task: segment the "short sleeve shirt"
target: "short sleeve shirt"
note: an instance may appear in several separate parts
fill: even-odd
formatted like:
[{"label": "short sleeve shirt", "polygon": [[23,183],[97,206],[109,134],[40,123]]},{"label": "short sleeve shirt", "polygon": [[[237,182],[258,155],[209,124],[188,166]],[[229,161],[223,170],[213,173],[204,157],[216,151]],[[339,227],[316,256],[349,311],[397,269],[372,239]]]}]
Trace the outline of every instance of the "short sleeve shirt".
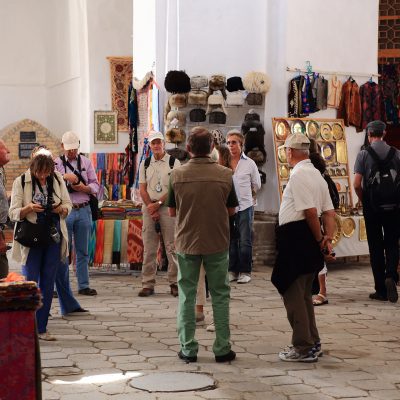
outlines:
[{"label": "short sleeve shirt", "polygon": [[[139,184],[147,183],[147,187],[146,189],[151,201],[156,201],[162,198],[168,191],[170,175],[172,171],[169,164],[170,155],[166,154],[161,160],[156,160],[152,154],[150,164],[145,172],[145,162],[143,161],[140,166],[139,173]],[[176,158],[174,164],[174,169],[180,167],[180,162]],[[162,191],[158,192],[157,190],[157,185],[160,185]]]},{"label": "short sleeve shirt", "polygon": [[288,183],[283,194],[279,215],[279,224],[283,225],[291,222],[305,219],[305,209],[316,208],[319,215],[324,212],[334,208],[329,194],[329,190],[326,182],[323,178],[318,170],[312,165],[310,160],[304,160],[293,169]]}]

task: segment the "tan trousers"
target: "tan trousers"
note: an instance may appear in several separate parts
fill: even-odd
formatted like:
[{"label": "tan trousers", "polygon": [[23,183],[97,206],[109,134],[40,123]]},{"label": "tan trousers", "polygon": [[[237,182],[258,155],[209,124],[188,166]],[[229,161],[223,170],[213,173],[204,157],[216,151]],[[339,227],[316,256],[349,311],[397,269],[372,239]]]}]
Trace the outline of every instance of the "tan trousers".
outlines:
[{"label": "tan trousers", "polygon": [[320,341],[315,319],[314,308],[312,300],[311,288],[315,277],[315,273],[304,275],[302,275],[294,281],[286,292],[283,297],[284,303],[287,313],[287,317],[291,326],[293,331],[292,340],[292,345],[296,348],[296,352],[302,354],[306,354],[314,347],[315,343]]},{"label": "tan trousers", "polygon": [[[157,270],[157,257],[159,246],[159,235],[155,230],[155,224],[145,206],[142,207],[143,221],[142,235],[144,250],[144,256],[142,268],[142,287],[145,288],[154,289]],[[168,261],[168,277],[169,285],[177,285],[177,257],[174,245],[175,225],[175,217],[169,217],[168,207],[161,206],[158,211],[160,215],[160,219],[159,221],[164,242]]]},{"label": "tan trousers", "polygon": [[202,304],[202,306],[206,305],[206,293],[205,274],[205,270],[202,261],[201,265],[199,279],[197,290],[196,303],[196,305],[201,306]]}]

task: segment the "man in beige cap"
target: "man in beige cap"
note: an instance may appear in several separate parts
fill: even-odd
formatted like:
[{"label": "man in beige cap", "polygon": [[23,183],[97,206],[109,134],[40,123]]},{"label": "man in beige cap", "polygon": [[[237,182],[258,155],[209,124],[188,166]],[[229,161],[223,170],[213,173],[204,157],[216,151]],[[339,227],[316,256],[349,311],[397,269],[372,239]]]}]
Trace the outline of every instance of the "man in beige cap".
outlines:
[{"label": "man in beige cap", "polygon": [[[283,146],[290,167],[293,167],[289,181],[284,191],[279,214],[279,225],[276,229],[276,237],[278,253],[271,280],[283,297],[284,304],[289,322],[293,330],[292,345],[288,346],[278,355],[282,361],[316,362],[322,353],[319,335],[316,325],[311,290],[312,284],[316,274],[323,268],[324,258],[333,259],[332,247],[331,243],[333,235],[335,213],[329,193],[327,184],[318,170],[314,167],[309,159],[309,140],[303,133],[294,133],[287,138]],[[322,232],[319,217],[322,213],[323,233]]]},{"label": "man in beige cap", "polygon": [[[89,273],[88,269],[89,255],[88,249],[89,239],[92,222],[92,215],[89,203],[90,198],[89,194],[97,194],[99,189],[99,185],[92,162],[87,158],[77,153],[80,143],[79,137],[73,132],[66,132],[62,138],[62,147],[65,154],[55,160],[55,170],[62,174],[68,190],[73,207],[72,211],[66,219],[69,239],[70,244],[74,233],[74,242],[76,253],[76,267],[78,290],[79,294],[92,296],[97,294],[97,290],[89,288]],[[68,267],[58,269],[64,271],[68,274]],[[61,278],[57,276],[57,281],[61,283]],[[67,279],[65,276],[64,280],[66,283]],[[68,266],[68,258],[66,262]]]},{"label": "man in beige cap", "polygon": [[164,205],[167,196],[170,176],[172,170],[180,166],[180,162],[176,159],[165,152],[164,149],[165,144],[163,135],[159,132],[152,131],[149,135],[148,140],[152,155],[141,163],[139,173],[139,183],[140,193],[144,203],[142,208],[143,220],[143,227],[142,234],[144,250],[144,258],[142,268],[142,290],[137,294],[141,297],[146,297],[154,293],[155,280],[157,269],[157,257],[159,246],[159,232],[161,231],[165,246],[168,262],[168,279],[172,296],[178,296],[177,275],[177,257],[174,245],[175,225],[175,217],[170,217],[168,210]]}]

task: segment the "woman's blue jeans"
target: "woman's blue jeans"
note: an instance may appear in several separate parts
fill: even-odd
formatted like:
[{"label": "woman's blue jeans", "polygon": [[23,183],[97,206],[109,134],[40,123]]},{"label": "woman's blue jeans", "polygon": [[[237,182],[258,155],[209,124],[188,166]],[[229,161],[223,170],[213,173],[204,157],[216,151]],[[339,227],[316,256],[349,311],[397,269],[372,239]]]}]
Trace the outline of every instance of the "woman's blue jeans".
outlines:
[{"label": "woman's blue jeans", "polygon": [[252,268],[252,255],[251,232],[251,227],[253,212],[253,208],[252,206],[242,211],[239,211],[237,217],[239,233],[240,233],[240,239],[231,239],[229,250],[229,272],[236,274],[234,275],[246,274],[250,275]]}]

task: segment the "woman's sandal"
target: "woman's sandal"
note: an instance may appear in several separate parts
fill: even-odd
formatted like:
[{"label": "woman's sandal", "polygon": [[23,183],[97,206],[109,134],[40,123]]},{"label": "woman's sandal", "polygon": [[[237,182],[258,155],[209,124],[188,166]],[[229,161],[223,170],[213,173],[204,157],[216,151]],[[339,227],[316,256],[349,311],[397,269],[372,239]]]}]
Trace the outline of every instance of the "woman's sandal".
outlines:
[{"label": "woman's sandal", "polygon": [[[319,306],[323,305],[328,304],[328,302],[327,297],[321,294],[318,294],[316,299],[313,301],[313,305],[315,306]],[[323,300],[324,301],[319,300],[318,297],[322,298]]]}]

